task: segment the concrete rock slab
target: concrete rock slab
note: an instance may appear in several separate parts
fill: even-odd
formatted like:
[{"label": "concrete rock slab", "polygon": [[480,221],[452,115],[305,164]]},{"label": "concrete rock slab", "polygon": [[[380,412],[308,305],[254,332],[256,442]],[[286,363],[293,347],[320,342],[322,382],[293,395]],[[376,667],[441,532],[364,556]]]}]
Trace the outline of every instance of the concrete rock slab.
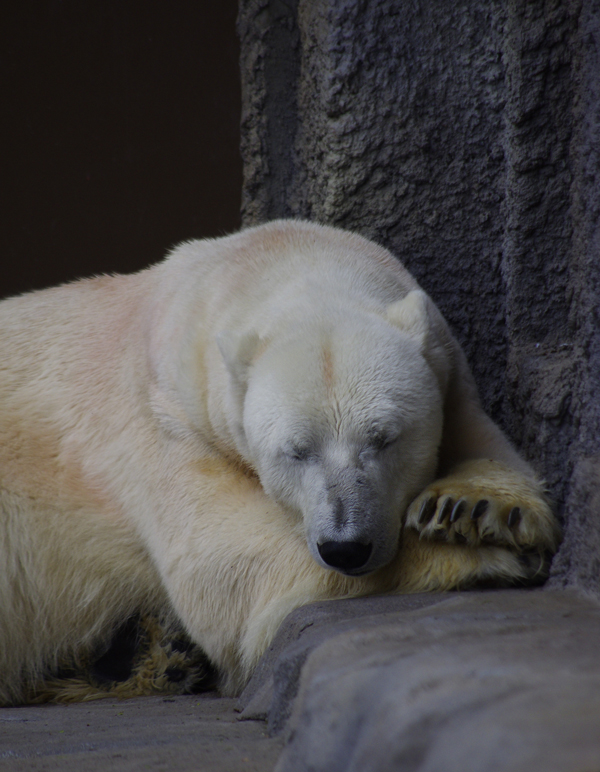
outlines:
[{"label": "concrete rock slab", "polygon": [[[271,701],[268,713],[272,732],[285,727],[286,746],[276,768],[277,772],[388,772],[392,770],[432,772],[517,772],[535,769],[579,772],[600,769],[600,607],[594,602],[567,592],[509,590],[429,596],[431,603],[419,607],[420,596],[412,609],[393,609],[398,599],[364,599],[353,602],[370,613],[328,624],[323,616],[323,604],[317,604],[314,626],[310,624],[311,606],[295,612],[305,617],[290,620],[298,633],[296,642],[286,646],[273,665]],[[374,601],[379,613],[372,613]]]}]

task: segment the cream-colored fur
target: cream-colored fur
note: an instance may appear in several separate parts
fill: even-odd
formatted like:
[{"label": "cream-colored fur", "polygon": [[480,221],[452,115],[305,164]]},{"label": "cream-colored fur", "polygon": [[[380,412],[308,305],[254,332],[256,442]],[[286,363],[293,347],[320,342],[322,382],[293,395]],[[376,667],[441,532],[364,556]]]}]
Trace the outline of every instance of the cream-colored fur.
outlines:
[{"label": "cream-colored fur", "polygon": [[[219,240],[183,243],[163,262],[136,275],[95,278],[3,301],[0,310],[0,704],[18,703],[37,679],[66,658],[83,656],[131,614],[175,614],[221,672],[223,692],[236,693],[244,684],[286,613],[311,600],[381,592],[406,592],[463,587],[480,580],[512,581],[531,577],[521,550],[553,551],[559,532],[533,472],[481,410],[466,360],[437,310],[398,261],[383,249],[355,235],[307,223],[280,221]],[[364,576],[327,569],[318,550],[323,538],[334,539],[338,526],[350,540],[370,539],[375,545]],[[371,498],[360,499],[350,483],[336,501],[349,514],[343,524],[331,525],[327,501],[314,492],[357,466],[364,467]],[[393,437],[371,439],[370,410],[384,411],[393,399]],[[290,450],[280,435],[296,431],[306,412],[312,422],[302,435],[311,447]],[[464,499],[464,514],[451,522],[439,514],[446,499]],[[469,514],[480,500],[487,500],[486,511],[473,521]],[[356,513],[370,505],[364,526]],[[353,377],[365,362],[366,376]],[[434,481],[437,464],[444,479]]]}]

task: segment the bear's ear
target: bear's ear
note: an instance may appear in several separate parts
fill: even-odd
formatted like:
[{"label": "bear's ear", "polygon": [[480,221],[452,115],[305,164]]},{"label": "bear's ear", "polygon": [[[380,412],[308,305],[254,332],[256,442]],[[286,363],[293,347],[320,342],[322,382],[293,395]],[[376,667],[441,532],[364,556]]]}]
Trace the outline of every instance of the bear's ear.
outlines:
[{"label": "bear's ear", "polygon": [[389,322],[410,335],[421,347],[423,355],[437,378],[442,394],[446,391],[454,356],[454,343],[447,324],[439,311],[433,302],[423,290],[412,290],[402,299],[390,305],[386,310],[386,317]]},{"label": "bear's ear", "polygon": [[411,290],[404,298],[391,304],[386,310],[386,317],[389,322],[409,334],[424,346],[429,331],[428,298],[425,292],[421,290]]},{"label": "bear's ear", "polygon": [[216,342],[227,369],[234,381],[239,386],[247,386],[247,379],[248,369],[254,357],[259,345],[259,335],[255,332],[245,333],[237,335],[228,331],[222,331],[216,335]]}]

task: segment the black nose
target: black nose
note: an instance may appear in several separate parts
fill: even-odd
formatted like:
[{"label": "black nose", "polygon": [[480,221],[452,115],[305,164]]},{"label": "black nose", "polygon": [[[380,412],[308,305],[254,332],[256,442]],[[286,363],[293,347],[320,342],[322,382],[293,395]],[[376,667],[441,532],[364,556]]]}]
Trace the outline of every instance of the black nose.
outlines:
[{"label": "black nose", "polygon": [[372,545],[358,542],[344,541],[330,541],[318,545],[319,552],[323,560],[331,567],[344,571],[360,568],[366,564],[370,556],[372,549]]}]

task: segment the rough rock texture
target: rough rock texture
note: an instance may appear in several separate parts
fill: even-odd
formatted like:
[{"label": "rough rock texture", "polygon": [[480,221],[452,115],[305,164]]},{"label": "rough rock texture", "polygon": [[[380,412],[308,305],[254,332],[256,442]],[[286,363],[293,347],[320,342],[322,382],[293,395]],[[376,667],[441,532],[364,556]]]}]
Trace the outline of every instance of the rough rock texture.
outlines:
[{"label": "rough rock texture", "polygon": [[466,349],[486,407],[545,478],[566,523],[566,538],[553,568],[552,586],[576,586],[600,597],[600,338],[598,313],[600,293],[600,128],[600,2],[596,0],[497,0],[457,0],[451,4],[441,0],[242,0],[239,21],[242,44],[243,111],[242,147],[245,169],[243,216],[246,225],[282,216],[298,216],[353,229],[385,245],[401,258],[436,301]]},{"label": "rough rock texture", "polygon": [[367,599],[317,604],[297,610],[283,626],[269,655],[242,697],[243,717],[253,718],[266,711],[271,731],[283,735],[288,741],[276,768],[277,772],[503,772],[594,770],[600,767],[600,666],[597,655],[600,632],[600,609],[597,604],[566,591],[511,591]]}]

